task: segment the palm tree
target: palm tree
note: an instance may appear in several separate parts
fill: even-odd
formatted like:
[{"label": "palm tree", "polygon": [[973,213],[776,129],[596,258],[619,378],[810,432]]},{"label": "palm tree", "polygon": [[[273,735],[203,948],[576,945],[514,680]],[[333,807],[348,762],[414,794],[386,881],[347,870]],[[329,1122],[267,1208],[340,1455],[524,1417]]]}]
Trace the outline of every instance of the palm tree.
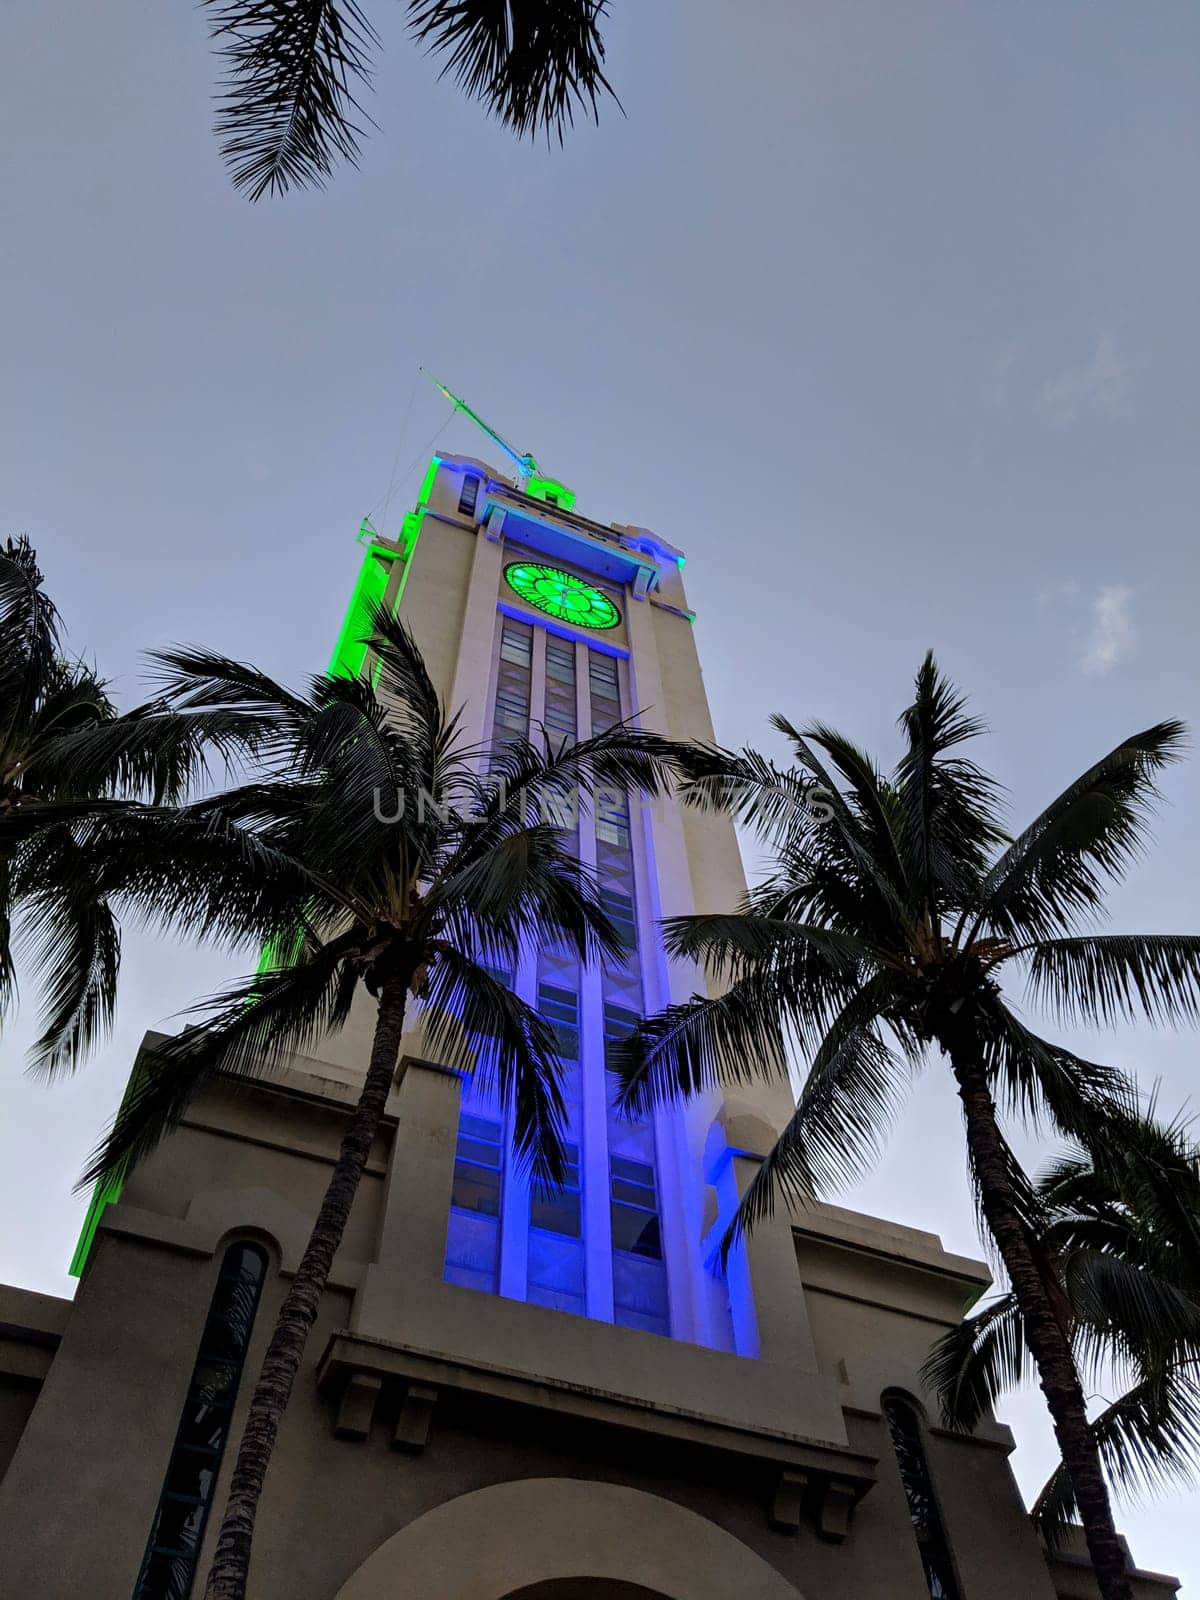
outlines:
[{"label": "palm tree", "polygon": [[111,1021],[119,969],[120,935],[110,900],[100,887],[81,833],[89,815],[115,811],[140,797],[163,803],[177,799],[196,773],[198,757],[190,728],[149,725],[149,706],[118,716],[104,682],[89,665],[63,657],[61,623],[27,538],[0,546],[0,1021],[15,1003],[18,958],[37,974],[44,1001],[41,1035],[33,1047],[32,1064],[47,1072],[78,1065]]},{"label": "palm tree", "polygon": [[[381,41],[358,0],[203,0],[211,10],[211,30],[227,66],[215,126],[234,185],[254,200],[299,185],[323,185],[339,158],[355,163],[364,112],[355,95],[370,79],[371,57]],[[519,136],[554,135],[561,141],[577,109],[597,120],[599,97],[613,92],[602,70],[605,53],[599,28],[608,0],[407,0],[409,32],[432,53],[445,56],[442,71]]]},{"label": "palm tree", "polygon": [[[1099,1390],[1115,1376],[1122,1391],[1093,1418],[1091,1429],[1111,1483],[1130,1493],[1193,1480],[1200,1471],[1200,1150],[1180,1122],[1161,1127],[1150,1113],[1138,1113],[1117,1124],[1113,1137],[1092,1151],[1077,1149],[1056,1160],[1037,1185],[1040,1250],[1051,1265],[1070,1312],[1070,1330],[1078,1367],[1092,1390]],[[924,1371],[948,1425],[968,1432],[1000,1397],[1027,1377],[1030,1360],[1020,1309],[1009,1290],[946,1333],[932,1349]],[[1059,1542],[1076,1507],[1070,1477],[1060,1464],[1037,1497],[1032,1513],[1049,1544]]]},{"label": "palm tree", "polygon": [[516,1152],[542,1183],[562,1177],[560,1068],[550,1027],[507,981],[521,949],[536,941],[564,941],[583,960],[620,950],[620,937],[602,910],[596,880],[574,855],[574,843],[538,809],[593,785],[658,793],[666,742],[623,724],[578,744],[507,741],[480,775],[482,752],[463,743],[458,717],[447,717],[410,635],[399,621],[377,611],[372,680],[317,677],[301,695],[250,667],[196,650],[159,655],[171,719],[197,717],[201,734],[239,740],[256,757],[249,781],[183,808],[152,808],[97,822],[90,840],[114,889],[149,918],[206,935],[269,940],[266,968],[206,1004],[202,1021],[163,1047],[129,1091],[85,1181],[117,1181],[173,1127],[200,1086],[215,1072],[262,1072],[344,1025],[360,983],[377,1002],[371,1059],[312,1233],[280,1311],[250,1404],[207,1586],[208,1600],[245,1595],[257,1506],[280,1423],[395,1073],[411,1001],[419,1008],[425,1043],[441,1060],[490,1078],[512,1109]]},{"label": "palm tree", "polygon": [[795,765],[783,769],[755,754],[697,748],[687,762],[686,798],[697,805],[729,807],[770,845],[774,866],[737,913],[671,919],[664,932],[672,955],[700,962],[726,990],[714,998],[699,995],[648,1020],[625,1047],[623,1101],[630,1110],[760,1073],[785,1073],[789,1042],[810,1065],[794,1114],[742,1199],[734,1232],[771,1212],[777,1192],[801,1203],[858,1173],[875,1157],[912,1075],[935,1045],[948,1064],[962,1102],[970,1167],[983,1222],[1003,1261],[1052,1419],[1104,1600],[1131,1600],[1125,1565],[1072,1351],[1067,1314],[1037,1243],[1033,1194],[1002,1133],[1000,1113],[1043,1119],[1069,1138],[1090,1139],[1132,1092],[1121,1075],[1038,1035],[1006,1001],[1000,978],[1023,973],[1032,997],[1064,1018],[1103,1024],[1128,1016],[1194,1022],[1200,1010],[1200,936],[1097,935],[1077,930],[1102,911],[1106,881],[1122,876],[1142,846],[1156,774],[1179,753],[1181,726],[1167,721],[1125,740],[1075,781],[1014,840],[1001,827],[997,786],[962,750],[982,729],[929,656],[917,675],[914,701],[901,715],[903,754],[888,776],[847,738],[822,725],[799,732],[782,716],[772,722],[790,741]]}]

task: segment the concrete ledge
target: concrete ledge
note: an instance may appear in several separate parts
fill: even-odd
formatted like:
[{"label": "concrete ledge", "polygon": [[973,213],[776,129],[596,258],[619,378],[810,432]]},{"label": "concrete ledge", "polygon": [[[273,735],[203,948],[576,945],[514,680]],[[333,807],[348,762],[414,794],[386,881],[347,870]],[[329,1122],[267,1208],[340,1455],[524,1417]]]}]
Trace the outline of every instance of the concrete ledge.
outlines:
[{"label": "concrete ledge", "polygon": [[421,1449],[438,1391],[449,1390],[490,1397],[520,1406],[686,1443],[692,1447],[747,1458],[778,1469],[780,1486],[769,1514],[774,1526],[788,1532],[799,1526],[799,1503],[811,1506],[819,1533],[836,1541],[844,1537],[850,1511],[876,1483],[876,1457],[778,1430],[740,1426],[715,1416],[540,1375],[341,1331],[332,1334],[318,1366],[318,1387],[340,1398],[337,1431],[348,1434],[347,1398],[354,1397],[353,1437],[366,1438],[371,1421],[361,1415],[361,1397],[378,1395],[387,1386],[407,1397],[415,1393],[427,1401],[420,1438],[403,1440],[404,1448]]}]

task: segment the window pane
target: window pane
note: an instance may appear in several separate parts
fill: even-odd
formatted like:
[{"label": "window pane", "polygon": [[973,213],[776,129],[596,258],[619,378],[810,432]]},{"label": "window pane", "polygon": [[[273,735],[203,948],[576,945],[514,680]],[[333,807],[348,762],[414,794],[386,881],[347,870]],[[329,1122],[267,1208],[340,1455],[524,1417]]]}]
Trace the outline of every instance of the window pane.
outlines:
[{"label": "window pane", "polygon": [[531,1193],[530,1208],[530,1226],[578,1239],[582,1234],[581,1209],[581,1197],[578,1191],[565,1191],[536,1190]]},{"label": "window pane", "polygon": [[649,1164],[614,1155],[611,1161],[611,1170],[614,1178],[622,1178],[652,1188],[654,1184],[654,1170]]},{"label": "window pane", "polygon": [[614,1201],[611,1208],[613,1241],[614,1249],[657,1259],[662,1257],[658,1215],[643,1209]]},{"label": "window pane", "polygon": [[614,1319],[617,1324],[665,1336],[670,1332],[665,1270],[661,1262],[629,1254],[617,1253],[613,1258]]},{"label": "window pane", "polygon": [[530,667],[532,655],[532,628],[506,619],[502,626],[501,659],[518,666]]},{"label": "window pane", "polygon": [[499,1172],[460,1161],[455,1164],[451,1203],[456,1208],[497,1218],[500,1213],[500,1181]]}]

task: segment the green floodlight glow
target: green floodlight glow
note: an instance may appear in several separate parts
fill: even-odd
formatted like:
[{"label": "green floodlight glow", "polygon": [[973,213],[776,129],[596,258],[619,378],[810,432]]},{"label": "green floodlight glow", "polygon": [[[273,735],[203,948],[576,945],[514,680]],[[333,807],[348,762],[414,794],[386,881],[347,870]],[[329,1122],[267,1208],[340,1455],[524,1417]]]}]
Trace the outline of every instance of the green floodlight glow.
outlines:
[{"label": "green floodlight glow", "polygon": [[438,469],[442,464],[442,459],[435,454],[431,458],[418,498],[418,507],[422,508],[427,505],[434,483]]},{"label": "green floodlight glow", "polygon": [[367,550],[328,670],[330,677],[356,678],[361,670],[367,649],[367,639],[371,631],[371,607],[381,602],[386,591],[396,553],[382,546],[373,544]]},{"label": "green floodlight glow", "polygon": [[101,1217],[108,1206],[119,1200],[123,1186],[122,1180],[116,1178],[104,1183],[98,1182],[94,1188],[68,1272],[73,1277],[81,1276],[89,1255]]},{"label": "green floodlight glow", "polygon": [[560,507],[565,510],[571,510],[577,497],[574,491],[552,478],[541,476],[531,476],[526,485],[526,493],[531,497]]},{"label": "green floodlight glow", "polygon": [[504,573],[505,579],[514,592],[529,605],[555,618],[582,628],[605,630],[616,627],[620,620],[620,612],[612,600],[600,590],[569,573],[556,568],[528,562],[508,564]]},{"label": "green floodlight glow", "polygon": [[[441,458],[433,456],[420,491],[418,510],[404,517],[398,551],[373,541],[379,537],[369,517],[362,519],[357,541],[368,545],[328,669],[328,676],[354,678],[360,674],[366,657],[371,605],[384,599],[397,558],[404,564],[401,579],[392,607],[398,611],[411,566],[411,560]],[[118,1178],[95,1184],[69,1269],[70,1276],[80,1277],[88,1259],[101,1218],[108,1207],[120,1199],[124,1181]],[[261,952],[257,970],[261,973],[289,963],[299,951],[299,935],[290,943],[285,936],[268,941]],[[129,1093],[137,1077],[136,1065],[125,1094]]]}]

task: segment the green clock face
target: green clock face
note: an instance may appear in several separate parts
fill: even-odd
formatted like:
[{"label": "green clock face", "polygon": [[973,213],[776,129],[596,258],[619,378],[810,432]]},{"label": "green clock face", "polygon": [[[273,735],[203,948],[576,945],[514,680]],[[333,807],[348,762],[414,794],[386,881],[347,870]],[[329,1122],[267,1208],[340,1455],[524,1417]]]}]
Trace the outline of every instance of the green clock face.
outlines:
[{"label": "green clock face", "polygon": [[540,564],[521,562],[508,565],[505,569],[505,578],[511,588],[528,604],[557,619],[584,628],[603,630],[614,628],[620,620],[619,609],[602,591],[567,572]]}]

